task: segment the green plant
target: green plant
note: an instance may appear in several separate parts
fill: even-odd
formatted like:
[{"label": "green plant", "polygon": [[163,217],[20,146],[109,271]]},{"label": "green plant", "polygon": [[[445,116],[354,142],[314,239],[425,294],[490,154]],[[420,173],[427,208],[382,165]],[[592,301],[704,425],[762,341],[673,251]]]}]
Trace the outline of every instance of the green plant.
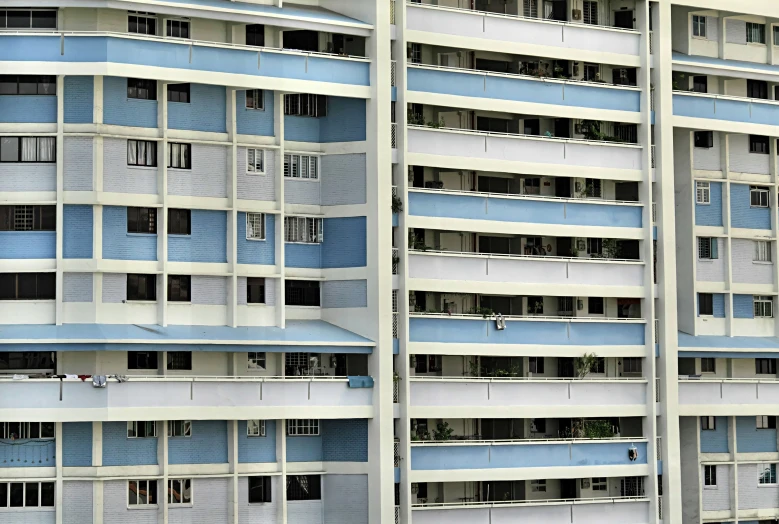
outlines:
[{"label": "green plant", "polygon": [[576,372],[579,379],[583,378],[587,376],[596,366],[598,362],[598,358],[594,352],[589,354],[585,353],[580,357],[576,359]]},{"label": "green plant", "polygon": [[414,113],[409,113],[407,116],[407,120],[409,125],[425,125],[425,120],[423,115]]},{"label": "green plant", "polygon": [[493,315],[495,313],[494,312],[491,308],[478,306],[473,308],[472,307],[471,314],[478,314],[482,315],[483,318],[487,318]]},{"label": "green plant", "polygon": [[439,120],[441,121],[428,121],[426,125],[431,128],[437,129],[440,128],[445,127],[443,119]]},{"label": "green plant", "polygon": [[490,373],[490,376],[497,377],[514,377],[521,376],[521,372],[519,366],[512,366],[506,369],[499,368]]},{"label": "green plant", "polygon": [[394,213],[398,213],[402,211],[403,209],[403,205],[402,201],[399,196],[393,194],[392,197],[392,212]]},{"label": "green plant", "polygon": [[584,438],[593,439],[599,439],[610,438],[614,436],[613,428],[608,420],[588,420],[584,422]]},{"label": "green plant", "polygon": [[587,140],[603,140],[605,136],[601,131],[601,122],[597,121],[589,120],[582,120],[582,133]]},{"label": "green plant", "polygon": [[450,440],[454,431],[447,422],[440,422],[436,424],[436,429],[433,430],[433,440],[438,441],[446,441]]},{"label": "green plant", "polygon": [[614,259],[619,257],[621,250],[619,245],[616,239],[603,239],[602,244],[602,253],[604,258]]},{"label": "green plant", "polygon": [[469,367],[468,374],[473,377],[480,377],[482,372],[482,368],[478,363],[476,359],[469,361],[468,365]]}]

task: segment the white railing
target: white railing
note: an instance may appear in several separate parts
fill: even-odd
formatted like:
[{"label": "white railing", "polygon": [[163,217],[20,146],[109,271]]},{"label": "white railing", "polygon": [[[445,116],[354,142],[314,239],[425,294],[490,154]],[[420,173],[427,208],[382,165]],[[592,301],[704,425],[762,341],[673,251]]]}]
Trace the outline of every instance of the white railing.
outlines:
[{"label": "white railing", "polygon": [[655,109],[655,92],[654,88],[650,88],[650,108],[653,112]]},{"label": "white railing", "polygon": [[397,123],[392,123],[391,126],[391,148],[393,149],[397,149]]},{"label": "white railing", "polygon": [[393,403],[397,404],[398,402],[399,404],[399,379],[397,380],[393,380]]},{"label": "white railing", "polygon": [[660,386],[661,385],[660,378],[656,378],[655,381],[655,400],[657,404],[661,401],[661,397]]},{"label": "white railing", "polygon": [[654,54],[654,42],[653,31],[649,31],[648,36],[649,46],[649,50],[650,54]]},{"label": "white railing", "polygon": [[673,91],[674,95],[690,96],[702,98],[709,98],[714,99],[715,103],[714,109],[716,113],[716,100],[722,100],[735,101],[745,103],[752,103],[770,105],[779,105],[779,100],[775,100],[758,98],[725,94],[705,93],[677,89]]},{"label": "white railing", "polygon": [[279,53],[303,56],[319,56],[337,59],[367,62],[370,58],[351,55],[345,55],[333,53],[308,51],[265,46],[254,46],[242,44],[186,39],[152,35],[145,35],[111,31],[8,31],[0,31],[0,37],[9,35],[20,36],[44,36],[77,37],[108,37],[137,40],[160,42],[191,47],[211,47],[251,51],[256,53],[261,52]]},{"label": "white railing", "polygon": [[399,506],[395,506],[394,510],[395,520],[395,524],[400,524],[400,508]]},{"label": "white railing", "polygon": [[659,319],[654,319],[654,342],[655,344],[659,344],[660,335],[659,334]]},{"label": "white railing", "polygon": [[757,384],[762,383],[766,383],[775,384],[779,382],[779,378],[760,378],[756,377],[752,378],[745,377],[741,378],[723,377],[710,378],[708,377],[696,375],[678,375],[678,381],[698,382],[707,383],[720,383],[724,384],[731,383]]},{"label": "white railing", "polygon": [[[646,323],[646,319],[640,318],[599,317],[587,317],[540,315],[503,315],[504,319],[512,321],[558,321],[562,320],[571,322],[575,321],[592,322],[607,322],[630,323]],[[494,314],[487,317],[481,314],[454,313],[438,312],[422,312],[416,311],[408,314],[413,317],[429,317],[452,318],[472,320],[482,320],[486,318],[492,318]]]},{"label": "white railing", "polygon": [[396,5],[395,0],[390,0],[390,24],[396,24]]},{"label": "white railing", "polygon": [[663,506],[662,501],[663,497],[662,496],[658,496],[658,516],[659,520],[663,520]]},{"label": "white railing", "polygon": [[492,198],[514,199],[540,201],[554,201],[562,203],[608,205],[620,205],[636,207],[644,206],[642,202],[636,201],[613,200],[602,198],[585,196],[577,197],[560,197],[549,195],[539,195],[523,193],[522,194],[504,193],[495,193],[482,191],[440,188],[429,188],[409,188],[409,192],[424,193],[439,193],[472,196],[482,196]]},{"label": "white railing", "polygon": [[656,216],[657,208],[657,204],[653,202],[652,205],[651,209],[652,215],[652,222],[653,224],[656,223]]},{"label": "white railing", "polygon": [[393,337],[394,339],[398,339],[398,314],[397,312],[393,312]]},{"label": "white railing", "polygon": [[397,64],[396,60],[391,60],[391,73],[390,78],[391,82],[391,86],[396,86],[396,74]]},{"label": "white railing", "polygon": [[588,257],[568,257],[552,255],[532,255],[510,254],[479,253],[473,252],[463,252],[439,250],[426,250],[410,249],[408,253],[416,255],[433,255],[462,256],[477,258],[511,259],[545,261],[559,261],[589,263],[614,263],[642,265],[644,261],[632,259],[627,259]]},{"label": "white railing", "polygon": [[393,275],[397,275],[399,271],[399,252],[398,248],[392,248],[392,273]]},{"label": "white railing", "polygon": [[[141,375],[127,375],[105,374],[107,382],[155,382],[159,383],[182,382],[267,382],[294,381],[309,381],[348,382],[348,376],[313,375],[291,376],[209,376],[201,375],[195,376],[169,375],[165,376],[155,375],[151,376]],[[68,383],[78,383],[85,382],[78,378],[40,377],[28,378],[13,378],[25,376],[19,374],[12,376],[0,376],[0,383],[5,382],[23,383],[34,382],[43,382],[50,383],[56,381]],[[91,383],[91,376],[86,382]]]},{"label": "white railing", "polygon": [[394,439],[394,467],[399,467],[400,465],[400,443],[398,439]]},{"label": "white railing", "polygon": [[579,383],[584,382],[590,383],[633,382],[641,382],[645,383],[648,381],[643,377],[595,377],[591,378],[587,377],[582,378],[576,377],[491,377],[434,376],[412,376],[408,379],[413,382],[500,382],[504,383],[509,382],[537,382],[541,383],[558,382],[575,382]]},{"label": "white railing", "polygon": [[656,459],[658,460],[662,460],[662,450],[661,446],[662,442],[662,437],[658,436],[657,438],[656,436]]},{"label": "white railing", "polygon": [[482,16],[489,17],[508,18],[541,23],[544,24],[551,24],[559,26],[569,26],[579,28],[589,28],[622,32],[629,33],[638,33],[636,29],[618,28],[620,27],[592,24],[586,24],[535,17],[530,17],[519,14],[498,13],[465,8],[443,6],[426,3],[407,1],[407,5],[415,7],[431,8],[457,12],[465,12]]},{"label": "white railing", "polygon": [[552,438],[530,439],[505,439],[483,440],[475,440],[467,439],[459,440],[454,436],[452,440],[444,441],[411,441],[411,447],[451,446],[520,445],[555,444],[563,445],[574,443],[601,444],[618,443],[622,442],[627,443],[643,443],[648,442],[648,439],[642,437],[632,438],[616,436],[617,437],[599,438]]},{"label": "white railing", "polygon": [[656,168],[656,146],[653,144],[650,149],[651,151],[651,166],[652,168]]},{"label": "white railing", "polygon": [[481,501],[443,502],[439,502],[420,504],[413,504],[411,508],[437,508],[441,509],[461,507],[496,507],[517,506],[540,505],[575,504],[604,503],[615,503],[631,501],[642,501],[649,500],[644,496],[625,496],[623,497],[598,497],[571,499],[520,500],[498,501],[485,502]]}]

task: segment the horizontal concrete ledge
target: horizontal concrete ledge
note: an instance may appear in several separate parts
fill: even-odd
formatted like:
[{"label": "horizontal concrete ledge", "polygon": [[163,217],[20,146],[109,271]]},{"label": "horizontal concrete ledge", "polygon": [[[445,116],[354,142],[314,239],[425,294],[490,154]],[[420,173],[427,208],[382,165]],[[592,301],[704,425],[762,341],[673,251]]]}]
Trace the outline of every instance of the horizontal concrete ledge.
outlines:
[{"label": "horizontal concrete ledge", "polygon": [[409,470],[410,482],[447,482],[468,481],[529,480],[542,478],[557,479],[600,477],[644,476],[650,475],[650,467],[646,464],[638,464],[634,465],[604,466],[577,466],[521,468],[489,469],[437,470]]}]

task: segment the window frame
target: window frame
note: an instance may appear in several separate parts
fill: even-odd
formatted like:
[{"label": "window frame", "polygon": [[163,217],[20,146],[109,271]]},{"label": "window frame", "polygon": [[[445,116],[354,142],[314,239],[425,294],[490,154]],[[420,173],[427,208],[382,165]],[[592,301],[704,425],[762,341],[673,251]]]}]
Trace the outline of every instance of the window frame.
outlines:
[{"label": "window frame", "polygon": [[[58,24],[57,9],[47,8],[19,8],[9,7],[0,10],[7,12],[11,11],[18,12],[25,12],[29,13],[29,26],[21,27],[8,27],[7,16],[4,20],[4,25],[0,25],[0,29],[8,29],[20,31],[32,30],[36,31],[43,30],[58,30]],[[53,16],[54,27],[35,27],[33,15],[34,12],[47,12]]]},{"label": "window frame", "polygon": [[[758,487],[765,486],[773,486],[777,485],[776,469],[777,463],[772,463],[763,462],[757,464]],[[768,482],[763,482],[766,469],[768,473]]]},{"label": "window frame", "polygon": [[[127,99],[155,101],[157,100],[157,81],[155,80],[136,78],[127,78]],[[141,96],[142,92],[146,92],[146,96]]]},{"label": "window frame", "polygon": [[[47,440],[51,440],[55,439],[55,422],[19,422],[7,421],[5,422],[0,422],[0,439],[6,439]],[[48,435],[44,436],[44,426]]]},{"label": "window frame", "polygon": [[168,420],[167,435],[170,438],[180,437],[183,438],[191,438],[192,434],[192,420]]},{"label": "window frame", "polygon": [[[699,360],[701,360],[701,373],[708,373],[712,374],[716,373],[716,358],[708,357],[703,357]],[[704,363],[706,364],[704,367]]]},{"label": "window frame", "polygon": [[127,206],[126,213],[127,234],[148,235],[157,235],[158,209],[153,207],[145,207]]},{"label": "window frame", "polygon": [[702,431],[716,431],[716,417],[712,416],[699,416],[700,422],[700,426]]},{"label": "window frame", "polygon": [[[138,11],[128,11],[128,17],[127,34],[136,34],[148,36],[157,36],[157,32],[159,25],[159,21],[157,16],[155,13]],[[132,17],[136,18],[136,30],[138,26],[138,19],[142,18],[146,20],[145,25],[147,31],[143,32],[135,31],[131,31],[130,20]],[[148,26],[149,28],[148,20],[152,20],[154,23],[153,28],[153,32],[148,32]]]},{"label": "window frame", "polygon": [[[266,300],[265,277],[247,277],[247,304],[266,304]],[[257,299],[256,301],[252,295],[252,289],[257,288]]]},{"label": "window frame", "polygon": [[[192,362],[193,352],[189,351],[168,351],[166,355],[167,359],[166,366],[166,370],[171,371],[192,371]],[[181,363],[177,359],[183,359]]]},{"label": "window frame", "polygon": [[714,136],[713,131],[696,131],[693,133],[694,143],[694,147],[701,149],[708,149],[713,148],[713,138]]},{"label": "window frame", "polygon": [[[126,301],[149,302],[157,302],[156,287],[157,275],[153,274],[144,274],[128,273],[127,278]],[[138,295],[131,297],[130,290],[134,280],[136,281],[134,285],[138,292]],[[143,284],[144,293],[140,293]]]},{"label": "window frame", "polygon": [[769,144],[769,137],[761,135],[749,135],[749,154],[769,154],[770,147]]},{"label": "window frame", "polygon": [[266,163],[265,156],[265,149],[259,148],[246,148],[246,173],[249,175],[266,175],[265,167]]},{"label": "window frame", "polygon": [[750,203],[750,207],[755,208],[770,208],[770,196],[769,189],[763,186],[749,186]]},{"label": "window frame", "polygon": [[[766,45],[766,24],[757,23],[753,22],[746,22],[745,30],[746,32],[746,43],[751,44]],[[759,36],[759,40],[754,40],[754,33],[756,30]]]},{"label": "window frame", "polygon": [[717,489],[717,465],[704,465],[704,489]]},{"label": "window frame", "polygon": [[168,208],[168,216],[167,231],[168,235],[191,236],[191,209],[173,208]]},{"label": "window frame", "polygon": [[191,286],[191,276],[187,275],[168,275],[167,288],[167,302],[176,302],[189,303],[192,301]]},{"label": "window frame", "polygon": [[[127,492],[127,507],[130,508],[137,506],[146,506],[155,507],[159,505],[158,495],[159,495],[157,483],[159,479],[128,479],[127,484],[128,487]],[[139,502],[139,493],[141,489],[142,482],[146,487],[146,502]],[[135,503],[131,503],[130,494],[131,490],[130,486],[134,481],[136,489]],[[152,493],[151,483],[153,483],[153,490],[154,494],[153,501],[149,503],[149,493]]]},{"label": "window frame", "polygon": [[284,242],[298,244],[323,244],[323,228],[324,222],[322,217],[317,217],[293,215],[288,215],[284,217]]},{"label": "window frame", "polygon": [[293,93],[284,95],[284,116],[290,116],[309,117],[318,118],[327,117],[328,96],[306,93]]},{"label": "window frame", "polygon": [[267,370],[267,352],[247,352],[247,370]]},{"label": "window frame", "polygon": [[755,240],[755,251],[754,255],[753,262],[762,263],[772,263],[771,245],[771,241],[761,240]]},{"label": "window frame", "polygon": [[[272,503],[272,492],[273,476],[262,476],[255,475],[247,477],[247,499],[249,504],[263,504]],[[261,481],[260,485],[251,486],[254,483],[258,483],[256,482]],[[253,497],[253,495],[259,494],[260,496]],[[262,500],[257,500],[258,497]]]},{"label": "window frame", "polygon": [[[264,90],[262,89],[250,89],[245,91],[245,109],[252,110],[261,111],[265,111]],[[250,91],[252,94],[251,98],[249,95]]]},{"label": "window frame", "polygon": [[702,15],[698,15],[692,14],[692,34],[693,38],[707,39],[707,25],[706,16]]},{"label": "window frame", "polygon": [[[172,142],[168,142],[167,161],[167,166],[169,169],[186,170],[192,170],[192,143]],[[180,164],[175,166],[174,163]]]},{"label": "window frame", "polygon": [[607,477],[592,477],[591,480],[591,490],[596,491],[608,491],[608,481]]},{"label": "window frame", "polygon": [[[287,501],[299,501],[322,500],[321,478],[321,474],[310,474],[308,475],[288,475],[286,488],[287,496]],[[308,486],[308,493],[304,493],[301,479],[305,478],[305,482]]]},{"label": "window frame", "polygon": [[320,427],[321,427],[319,419],[287,419],[286,424],[286,435],[292,437],[320,436],[321,432]]},{"label": "window frame", "polygon": [[[50,75],[0,75],[0,85],[8,85],[15,84],[14,92],[3,92],[0,89],[0,95],[6,96],[10,95],[15,96],[56,96],[56,76]],[[22,84],[32,84],[33,77],[35,79],[36,89],[36,93],[32,93],[22,92]]]},{"label": "window frame", "polygon": [[247,438],[259,438],[266,437],[266,421],[258,419],[247,420],[247,432],[246,434]]},{"label": "window frame", "polygon": [[698,237],[698,260],[718,260],[718,237]]},{"label": "window frame", "polygon": [[319,156],[312,155],[288,153],[284,155],[284,160],[283,177],[311,181],[319,181]]},{"label": "window frame", "polygon": [[538,357],[529,357],[528,366],[528,372],[539,374],[545,374],[545,357],[540,356]]},{"label": "window frame", "polygon": [[773,303],[773,297],[769,296],[753,296],[753,314],[754,318],[774,318]]},{"label": "window frame", "polygon": [[531,493],[543,492],[547,492],[547,484],[546,479],[532,479],[531,482]]},{"label": "window frame", "polygon": [[710,182],[706,181],[696,181],[696,205],[711,205],[711,186]]},{"label": "window frame", "polygon": [[[321,307],[321,294],[322,288],[321,281],[300,279],[285,279],[285,305],[296,307]],[[298,293],[300,300],[292,300],[292,293]],[[294,290],[293,285],[302,282],[307,283]],[[293,304],[293,302],[304,302],[301,304]],[[313,290],[316,289],[316,293],[306,290]],[[314,283],[318,284],[316,286],[312,285]]]},{"label": "window frame", "polygon": [[[127,439],[153,438],[157,438],[158,434],[157,429],[157,421],[127,421]],[[138,431],[142,423],[143,431]]]},{"label": "window frame", "polygon": [[[605,315],[605,301],[604,297],[588,297],[588,316],[595,315]],[[601,300],[600,301],[599,311],[593,311],[593,306],[597,300]]]},{"label": "window frame", "polygon": [[756,430],[763,429],[776,429],[777,427],[776,420],[776,416],[758,415],[756,418]]},{"label": "window frame", "polygon": [[[714,306],[713,301],[713,293],[704,293],[698,292],[698,317],[713,317],[714,314],[713,309]],[[704,308],[704,305],[708,307]]]},{"label": "window frame", "polygon": [[[185,40],[191,39],[191,19],[186,17],[172,17],[168,18],[165,18],[164,22],[165,32],[165,37],[169,38]],[[186,27],[185,31],[186,35],[182,37],[182,30]],[[179,34],[172,34],[178,32]]]},{"label": "window frame", "polygon": [[42,231],[56,231],[56,205],[31,205],[11,204],[9,205],[0,205],[0,231],[7,232]]},{"label": "window frame", "polygon": [[[167,101],[174,103],[184,103],[188,104],[191,103],[191,83],[177,83],[175,84],[167,84]],[[184,100],[181,98],[187,98]]]},{"label": "window frame", "polygon": [[[2,286],[0,285],[0,301],[31,301],[56,300],[56,275],[51,272],[37,272],[29,273],[9,272],[7,273],[0,273],[0,284],[13,286],[13,296],[4,296]],[[33,283],[26,281],[32,277],[35,277],[35,289],[34,296],[27,296],[27,289],[25,289]]]},{"label": "window frame", "polygon": [[[157,141],[149,140],[127,139],[127,166],[135,168],[156,168],[158,164],[157,151]],[[131,149],[135,150],[134,155],[135,159],[134,164],[131,160]],[[138,163],[142,156],[144,157],[143,163]],[[143,150],[143,155],[140,154]]]},{"label": "window frame", "polygon": [[[159,370],[159,356],[157,351],[127,351],[128,361],[128,370]],[[142,354],[148,355],[145,359],[149,364],[146,365],[150,366],[153,359],[153,367],[142,367],[137,363],[142,361],[138,358]]]},{"label": "window frame", "polygon": [[[17,508],[46,508],[55,506],[55,492],[56,486],[54,481],[5,481],[0,483],[0,495],[6,500],[0,500],[0,511],[4,512],[9,510],[13,511]],[[21,489],[20,504],[12,504],[12,490],[15,486]],[[35,504],[28,504],[29,500],[28,486],[35,486],[35,498],[37,499]],[[46,489],[44,494],[44,486]]]},{"label": "window frame", "polygon": [[[245,234],[246,240],[253,241],[264,241],[267,239],[266,220],[266,213],[250,212],[246,212],[246,229]],[[258,227],[258,220],[259,218],[259,223],[260,235],[258,236],[254,234]]]},{"label": "window frame", "polygon": [[[49,164],[56,163],[57,152],[56,141],[56,137],[50,136],[2,136],[0,139],[0,163],[13,164],[17,163],[26,164]],[[25,148],[24,143],[30,140],[35,140],[35,147],[33,148],[35,155],[35,160],[25,160],[24,157]],[[16,155],[14,160],[3,160],[3,150],[11,147],[11,140],[15,140],[16,146]],[[41,154],[43,146],[41,141],[45,139],[50,148],[50,154],[51,160],[41,160]]]},{"label": "window frame", "polygon": [[[193,478],[168,478],[168,498],[167,503],[172,506],[177,507],[188,506],[192,506],[194,497],[193,496],[194,491],[193,486]],[[180,500],[176,502],[173,497],[174,485],[177,481],[179,484],[179,490]],[[188,498],[184,500],[184,494],[188,492]],[[185,482],[188,486],[186,489],[184,486]]]}]

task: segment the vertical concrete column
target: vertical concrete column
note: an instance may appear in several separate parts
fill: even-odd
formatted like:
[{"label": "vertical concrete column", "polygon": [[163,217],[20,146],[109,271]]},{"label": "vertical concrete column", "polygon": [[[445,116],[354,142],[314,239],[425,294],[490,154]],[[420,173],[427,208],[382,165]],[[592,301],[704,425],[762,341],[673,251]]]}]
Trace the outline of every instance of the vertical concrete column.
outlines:
[{"label": "vertical concrete column", "polygon": [[[92,466],[99,468],[102,464],[103,445],[102,426],[102,422],[92,422]],[[103,524],[103,491],[104,485],[102,480],[95,479],[92,484],[93,488],[93,511],[92,509],[93,519],[92,524]]]},{"label": "vertical concrete column", "polygon": [[158,143],[157,155],[158,159],[158,191],[159,201],[163,206],[158,208],[157,225],[157,250],[158,268],[161,272],[157,280],[158,317],[160,326],[167,327],[167,261],[168,239],[167,234],[168,194],[168,173],[167,168],[168,152],[168,123],[167,82],[157,81],[158,115],[158,127],[161,139]]},{"label": "vertical concrete column", "polygon": [[[104,140],[101,131],[104,113],[104,87],[103,76],[94,76],[93,81],[93,113],[92,118],[96,129],[96,133],[93,138],[92,148],[93,158],[92,189],[95,196],[95,201],[99,202],[103,189],[104,154],[103,148]],[[96,265],[102,258],[103,205],[92,205],[93,217],[93,258]],[[96,272],[93,276],[93,305],[95,312],[95,322],[99,324],[102,320],[102,273]]]},{"label": "vertical concrete column", "polygon": [[276,445],[277,465],[278,469],[281,473],[278,488],[278,493],[273,495],[279,500],[281,511],[277,512],[277,522],[280,524],[287,524],[287,519],[286,474],[286,419],[280,419],[276,421]]},{"label": "vertical concrete column", "polygon": [[738,461],[737,456],[738,444],[738,440],[736,428],[736,416],[726,418],[729,425],[728,437],[729,443],[729,449],[732,462],[733,460],[732,474],[730,486],[730,494],[734,516],[736,518],[735,522],[738,522],[738,507],[739,503],[738,480]]},{"label": "vertical concrete column", "polygon": [[284,93],[275,90],[274,95],[274,125],[275,143],[277,147],[276,156],[275,187],[278,213],[275,217],[275,258],[277,269],[279,275],[276,302],[276,326],[284,328],[286,323],[285,306],[285,254],[284,231],[285,202],[284,181],[284,163],[285,145],[284,134],[285,130],[284,117]]},{"label": "vertical concrete column", "polygon": [[56,270],[55,299],[55,325],[63,325],[63,265],[64,211],[64,87],[65,75],[58,75],[56,83],[57,105],[56,144],[56,233],[56,260],[55,264]]},{"label": "vertical concrete column", "polygon": [[63,455],[62,451],[63,447],[63,433],[62,422],[55,422],[55,469],[56,473],[55,490],[55,524],[63,524]]},{"label": "vertical concrete column", "polygon": [[169,515],[168,498],[168,479],[169,471],[168,460],[169,456],[168,451],[168,420],[157,421],[158,457],[158,463],[162,478],[158,486],[158,506],[161,510],[158,514],[160,524],[167,524]]},{"label": "vertical concrete column", "polygon": [[228,427],[228,461],[230,475],[228,489],[228,523],[238,524],[239,520],[238,500],[239,496],[238,491],[238,420],[227,421]]},{"label": "vertical concrete column", "polygon": [[227,118],[226,127],[230,144],[228,158],[228,186],[227,190],[229,207],[227,219],[227,259],[229,275],[228,279],[227,308],[227,326],[238,327],[237,304],[237,223],[238,218],[237,173],[237,153],[236,92],[235,88],[227,88],[226,111]]}]

